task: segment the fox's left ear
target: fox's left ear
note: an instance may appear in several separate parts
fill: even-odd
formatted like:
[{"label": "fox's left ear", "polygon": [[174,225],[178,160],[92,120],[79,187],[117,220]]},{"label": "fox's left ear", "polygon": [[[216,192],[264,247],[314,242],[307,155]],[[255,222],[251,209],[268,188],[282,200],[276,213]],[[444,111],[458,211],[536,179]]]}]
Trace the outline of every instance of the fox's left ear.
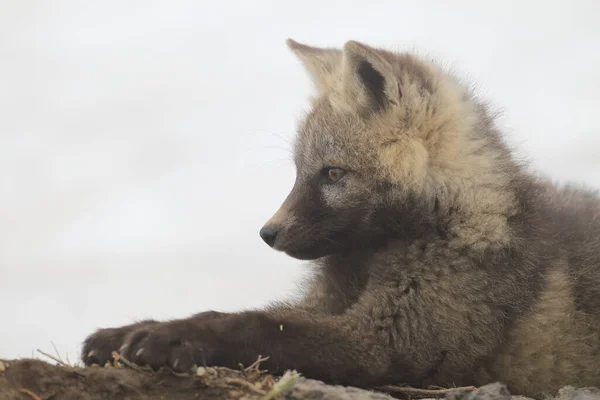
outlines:
[{"label": "fox's left ear", "polygon": [[401,96],[399,85],[391,64],[379,54],[377,50],[355,41],[349,41],[344,44],[342,63],[342,94],[344,103],[352,108],[370,112],[376,112],[399,103]]},{"label": "fox's left ear", "polygon": [[299,43],[291,39],[287,39],[286,43],[291,50],[295,53],[302,62],[304,66],[309,73],[316,87],[319,94],[325,93],[335,86],[336,79],[338,78],[338,70],[342,60],[341,50],[332,48],[322,48],[314,47]]}]

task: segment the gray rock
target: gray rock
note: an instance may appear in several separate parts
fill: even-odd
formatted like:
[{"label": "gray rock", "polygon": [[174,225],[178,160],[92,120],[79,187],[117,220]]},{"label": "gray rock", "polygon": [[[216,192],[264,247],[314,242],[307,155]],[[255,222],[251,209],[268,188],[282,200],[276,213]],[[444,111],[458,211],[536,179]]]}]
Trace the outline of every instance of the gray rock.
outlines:
[{"label": "gray rock", "polygon": [[492,383],[481,387],[474,391],[470,391],[452,392],[446,395],[446,400],[511,400],[511,396],[506,386],[501,383]]},{"label": "gray rock", "polygon": [[351,387],[328,385],[322,382],[303,378],[299,378],[291,391],[286,394],[285,399],[320,400],[398,400],[386,394],[374,392]]},{"label": "gray rock", "polygon": [[559,390],[558,394],[555,398],[555,400],[600,400],[600,389],[596,388],[577,388],[570,386],[566,386]]}]

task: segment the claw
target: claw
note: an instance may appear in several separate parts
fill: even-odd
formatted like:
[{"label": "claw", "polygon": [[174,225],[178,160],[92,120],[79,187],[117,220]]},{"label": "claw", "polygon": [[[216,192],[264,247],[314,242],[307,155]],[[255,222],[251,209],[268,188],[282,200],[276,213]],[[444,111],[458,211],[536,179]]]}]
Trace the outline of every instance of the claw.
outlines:
[{"label": "claw", "polygon": [[94,356],[95,354],[96,356],[96,352],[95,350],[91,350],[87,355],[88,358],[90,358]]},{"label": "claw", "polygon": [[176,368],[179,362],[179,359],[176,359],[173,364],[173,368]]},{"label": "claw", "polygon": [[145,348],[141,348],[136,352],[135,356],[137,357],[141,355],[143,353],[144,349]]}]

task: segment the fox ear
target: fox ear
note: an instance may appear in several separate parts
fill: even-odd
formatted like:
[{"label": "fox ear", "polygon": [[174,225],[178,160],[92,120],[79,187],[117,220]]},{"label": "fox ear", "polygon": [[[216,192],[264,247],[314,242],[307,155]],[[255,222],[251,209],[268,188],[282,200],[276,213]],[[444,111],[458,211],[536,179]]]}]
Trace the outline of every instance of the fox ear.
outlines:
[{"label": "fox ear", "polygon": [[349,106],[367,111],[379,111],[393,104],[398,104],[401,94],[398,83],[393,71],[392,65],[379,54],[377,50],[355,41],[349,41],[344,44],[342,67],[342,90],[345,101]]},{"label": "fox ear", "polygon": [[319,93],[323,93],[330,89],[334,86],[334,80],[337,78],[342,61],[342,53],[340,49],[326,48],[320,48],[308,46],[297,42],[291,39],[285,40],[288,46],[302,62],[305,68],[310,75]]}]

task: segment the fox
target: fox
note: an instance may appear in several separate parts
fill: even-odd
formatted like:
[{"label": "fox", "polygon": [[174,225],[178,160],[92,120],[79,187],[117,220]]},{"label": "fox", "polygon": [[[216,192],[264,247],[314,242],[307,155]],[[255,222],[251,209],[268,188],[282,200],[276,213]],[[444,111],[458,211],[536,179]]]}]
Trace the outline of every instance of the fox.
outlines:
[{"label": "fox", "polygon": [[293,368],[306,377],[329,383],[370,389],[400,383],[417,387],[482,385],[501,381],[511,393],[540,398],[565,386],[600,386],[600,198],[594,190],[572,184],[559,184],[529,169],[529,165],[507,142],[488,103],[477,96],[472,87],[434,62],[411,52],[392,51],[350,39],[340,47],[314,47],[288,38],[286,42],[305,70],[313,87],[309,108],[298,123],[292,152],[296,173],[293,189],[258,233],[270,248],[308,264],[312,271],[299,299],[274,302],[265,307],[234,312],[205,311],[183,318],[161,321],[141,320],[122,327],[98,329],[84,340],[81,355],[84,365],[105,364],[115,350],[132,363],[184,372],[200,364],[230,367],[254,362],[259,354],[269,358],[260,365],[275,374]]}]

